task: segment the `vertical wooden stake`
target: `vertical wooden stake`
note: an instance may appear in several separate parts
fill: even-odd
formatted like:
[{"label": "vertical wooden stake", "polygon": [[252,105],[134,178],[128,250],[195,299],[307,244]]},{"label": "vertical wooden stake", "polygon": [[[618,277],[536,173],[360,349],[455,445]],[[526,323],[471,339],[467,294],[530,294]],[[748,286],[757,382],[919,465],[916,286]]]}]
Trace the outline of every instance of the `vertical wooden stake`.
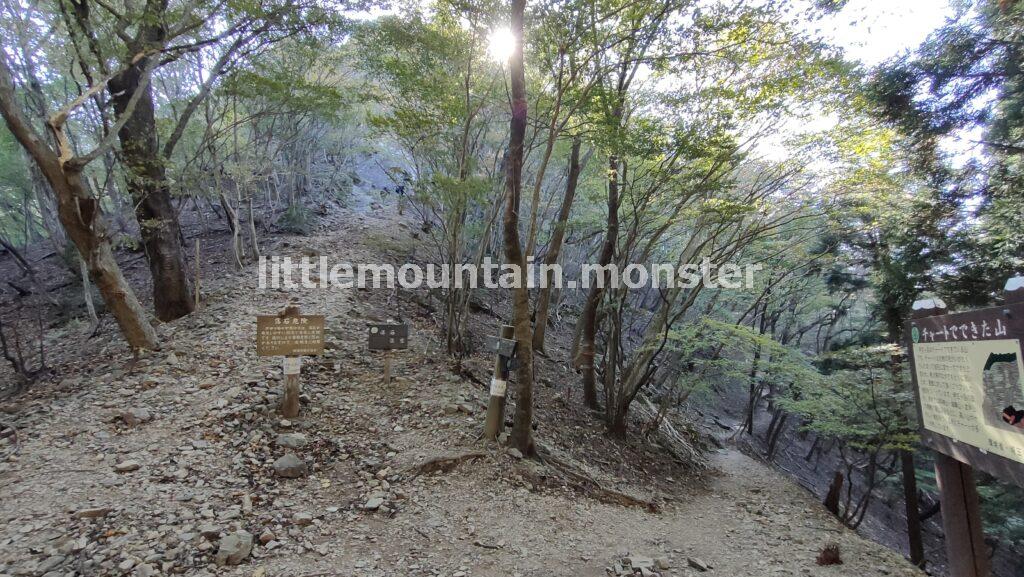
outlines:
[{"label": "vertical wooden stake", "polygon": [[284,377],[284,395],[281,406],[282,417],[291,418],[299,417],[300,399],[301,390],[300,387],[300,374],[286,374]]},{"label": "vertical wooden stake", "polygon": [[384,377],[385,385],[388,386],[391,384],[391,357],[390,350],[386,350],[384,353]]},{"label": "vertical wooden stake", "polygon": [[198,312],[200,305],[200,242],[199,238],[196,238],[195,243],[195,275],[194,298],[194,307]]},{"label": "vertical wooden stake", "polygon": [[972,467],[944,454],[936,453],[935,469],[942,508],[941,512],[947,556],[951,577],[988,577],[990,573],[990,564],[984,541],[980,511],[980,499],[976,488]]},{"label": "vertical wooden stake", "polygon": [[[288,374],[284,375],[284,394],[281,406],[281,413],[284,418],[294,418],[299,416],[301,388],[300,382],[301,372],[301,368],[294,374]],[[285,309],[283,317],[296,316],[300,314],[300,308],[296,306],[290,306]]]},{"label": "vertical wooden stake", "polygon": [[[508,373],[507,360],[499,354],[496,354],[495,366],[490,388],[490,393],[484,429],[484,438],[488,440],[496,440],[504,428],[504,418]],[[500,337],[504,339],[511,339],[515,337],[515,328],[510,325],[503,325],[500,332]]]}]

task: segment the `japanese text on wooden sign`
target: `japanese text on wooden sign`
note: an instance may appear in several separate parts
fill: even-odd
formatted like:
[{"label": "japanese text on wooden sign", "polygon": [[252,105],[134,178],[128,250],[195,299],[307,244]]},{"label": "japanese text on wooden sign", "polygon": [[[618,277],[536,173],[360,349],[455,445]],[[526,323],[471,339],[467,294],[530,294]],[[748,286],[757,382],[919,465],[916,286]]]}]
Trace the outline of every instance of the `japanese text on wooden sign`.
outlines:
[{"label": "japanese text on wooden sign", "polygon": [[324,347],[324,317],[320,315],[292,315],[290,316],[257,316],[257,355],[264,356],[319,355],[323,353]]},{"label": "japanese text on wooden sign", "polygon": [[1020,343],[1024,335],[1024,305],[1016,304],[974,311],[915,319],[909,322],[910,349],[923,441],[927,446],[1007,480],[1024,485],[1024,360]]}]

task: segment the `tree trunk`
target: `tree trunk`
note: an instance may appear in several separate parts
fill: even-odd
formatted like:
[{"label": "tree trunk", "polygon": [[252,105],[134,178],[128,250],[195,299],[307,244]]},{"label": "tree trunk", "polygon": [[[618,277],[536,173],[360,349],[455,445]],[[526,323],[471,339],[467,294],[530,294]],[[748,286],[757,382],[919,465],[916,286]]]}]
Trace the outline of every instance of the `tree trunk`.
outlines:
[{"label": "tree trunk", "polygon": [[748,394],[748,402],[746,420],[746,429],[749,436],[753,437],[754,433],[754,425],[757,402],[757,397],[761,389],[757,384],[757,379],[758,367],[761,355],[761,345],[756,343],[751,368],[749,373]]},{"label": "tree trunk", "polygon": [[[558,262],[567,224],[577,187],[580,171],[580,160],[579,155],[581,143],[580,139],[577,135],[573,140],[569,163],[569,170],[565,194],[562,201],[558,217],[544,264],[550,266]],[[541,288],[538,295],[535,324],[533,336],[533,348],[538,351],[543,351],[547,321],[549,314],[551,295],[551,286],[554,276],[554,272],[549,272],[546,276],[546,283]]]},{"label": "tree trunk", "polygon": [[923,567],[925,560],[921,526],[920,511],[918,505],[918,495],[916,479],[914,456],[913,451],[901,450],[900,455],[902,478],[903,484],[910,556],[911,561],[919,567]]},{"label": "tree trunk", "polygon": [[109,89],[116,113],[120,115],[124,114],[133,95],[140,89],[144,91],[129,119],[118,132],[124,163],[128,170],[128,190],[132,199],[152,277],[154,306],[157,317],[163,321],[175,320],[192,312],[193,306],[184,255],[180,240],[180,230],[177,213],[172,203],[163,159],[159,151],[153,99],[150,84],[140,87],[147,59],[143,58],[110,80]]},{"label": "tree trunk", "polygon": [[[598,310],[603,292],[596,284],[591,288],[582,315],[582,331],[580,352],[583,381],[584,403],[588,408],[597,408],[596,373],[594,365]],[[597,264],[601,266],[607,266],[614,256],[618,233],[618,158],[613,153],[608,160],[608,210],[606,235]],[[608,282],[608,275],[603,273],[605,282]]]},{"label": "tree trunk", "polygon": [[248,218],[248,229],[250,241],[250,246],[253,260],[258,261],[260,257],[260,252],[255,220],[252,194],[247,198],[246,203]]},{"label": "tree trunk", "polygon": [[157,336],[135,294],[124,278],[111,250],[105,223],[96,200],[88,196],[83,185],[80,172],[65,165],[31,128],[17,104],[11,73],[4,60],[0,57],[0,110],[11,132],[34,160],[56,197],[58,217],[64,229],[86,263],[92,279],[103,297],[106,307],[114,316],[127,342],[133,349],[154,349],[158,347]]},{"label": "tree trunk", "polygon": [[527,106],[523,57],[523,22],[526,0],[511,0],[511,30],[517,41],[510,62],[512,116],[510,124],[509,153],[506,184],[507,202],[504,217],[504,245],[507,261],[519,267],[519,284],[513,291],[513,315],[518,347],[517,394],[513,428],[511,432],[511,443],[525,455],[533,452],[532,428],[533,414],[533,382],[532,337],[529,295],[526,283],[526,265],[518,230],[524,145],[527,120]]},{"label": "tree trunk", "polygon": [[842,488],[844,484],[844,476],[842,472],[837,470],[835,474],[823,503],[825,508],[836,517],[840,517],[839,505]]}]

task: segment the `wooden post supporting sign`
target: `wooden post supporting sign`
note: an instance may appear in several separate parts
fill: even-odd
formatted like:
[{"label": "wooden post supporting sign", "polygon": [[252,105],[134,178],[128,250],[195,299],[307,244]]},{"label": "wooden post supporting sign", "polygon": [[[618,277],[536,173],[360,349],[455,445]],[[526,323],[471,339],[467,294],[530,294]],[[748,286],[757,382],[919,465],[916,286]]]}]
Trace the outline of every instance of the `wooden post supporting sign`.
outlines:
[{"label": "wooden post supporting sign", "polygon": [[299,306],[289,306],[279,315],[257,317],[257,355],[262,356],[283,356],[284,389],[280,412],[285,418],[293,418],[299,416],[301,389],[301,355],[322,355],[324,348],[324,317],[320,315],[301,315]]},{"label": "wooden post supporting sign", "polygon": [[490,392],[483,436],[489,440],[495,440],[501,432],[504,426],[504,417],[509,369],[509,363],[514,357],[517,343],[514,339],[516,330],[510,325],[503,325],[498,338],[492,338],[489,342],[489,349],[495,353],[495,367],[490,386]]},{"label": "wooden post supporting sign", "polygon": [[408,348],[408,337],[409,329],[407,324],[386,323],[370,325],[368,329],[368,348],[372,351],[383,351],[384,357],[384,385],[391,385],[391,350],[404,350]]},{"label": "wooden post supporting sign", "polygon": [[947,560],[951,577],[990,577],[991,565],[988,547],[985,543],[974,470],[978,468],[1005,481],[1024,487],[1024,361],[1020,344],[1024,337],[1024,278],[1017,277],[1007,282],[1004,305],[949,315],[940,299],[928,299],[914,302],[912,317],[905,332],[910,338],[908,345],[923,444],[936,452],[935,471],[939,490]]}]

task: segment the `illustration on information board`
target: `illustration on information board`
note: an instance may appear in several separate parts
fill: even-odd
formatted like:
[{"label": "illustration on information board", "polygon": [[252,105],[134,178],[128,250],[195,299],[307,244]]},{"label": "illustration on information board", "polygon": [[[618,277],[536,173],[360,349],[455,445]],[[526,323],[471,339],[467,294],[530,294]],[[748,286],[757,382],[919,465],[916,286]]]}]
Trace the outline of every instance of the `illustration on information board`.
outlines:
[{"label": "illustration on information board", "polygon": [[990,353],[985,363],[983,371],[984,401],[984,415],[989,424],[1004,429],[1013,429],[1024,434],[1024,386],[1022,382],[1016,353]]}]

